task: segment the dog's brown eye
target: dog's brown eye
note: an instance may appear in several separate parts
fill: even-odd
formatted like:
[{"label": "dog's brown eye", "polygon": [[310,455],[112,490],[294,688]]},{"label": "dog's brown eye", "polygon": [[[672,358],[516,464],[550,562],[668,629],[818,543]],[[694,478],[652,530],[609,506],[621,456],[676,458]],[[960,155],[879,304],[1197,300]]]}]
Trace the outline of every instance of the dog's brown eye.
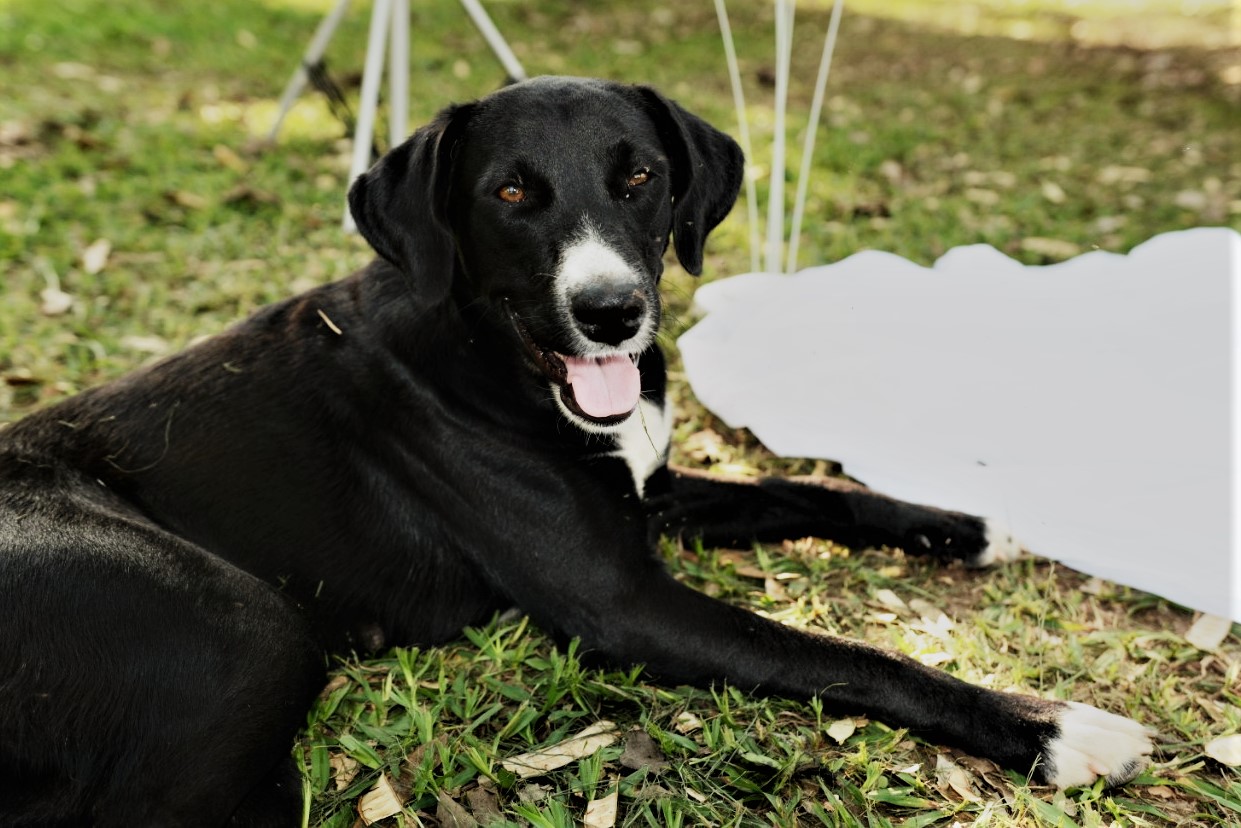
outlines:
[{"label": "dog's brown eye", "polygon": [[500,199],[508,203],[515,204],[524,201],[526,197],[525,189],[515,184],[508,184],[499,189],[497,194]]},{"label": "dog's brown eye", "polygon": [[627,186],[631,187],[637,187],[643,185],[649,181],[650,177],[649,169],[643,168],[632,173],[627,180]]}]

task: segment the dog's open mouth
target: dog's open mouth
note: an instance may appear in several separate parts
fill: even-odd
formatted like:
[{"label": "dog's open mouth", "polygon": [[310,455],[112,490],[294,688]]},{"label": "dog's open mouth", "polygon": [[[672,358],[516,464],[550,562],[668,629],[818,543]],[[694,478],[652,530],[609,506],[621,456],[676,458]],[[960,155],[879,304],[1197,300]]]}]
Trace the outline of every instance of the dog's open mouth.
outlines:
[{"label": "dog's open mouth", "polygon": [[591,423],[602,426],[615,425],[625,420],[637,406],[641,391],[640,375],[634,356],[622,353],[600,356],[570,356],[545,347],[536,342],[520,319],[510,309],[510,318],[534,362],[559,390],[562,403],[569,411]]}]

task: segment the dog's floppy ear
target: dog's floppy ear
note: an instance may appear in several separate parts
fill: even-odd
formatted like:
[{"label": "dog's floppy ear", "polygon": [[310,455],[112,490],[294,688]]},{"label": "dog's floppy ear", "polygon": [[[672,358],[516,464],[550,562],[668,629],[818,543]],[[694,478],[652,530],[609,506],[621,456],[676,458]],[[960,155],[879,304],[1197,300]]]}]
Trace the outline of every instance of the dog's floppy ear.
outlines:
[{"label": "dog's floppy ear", "polygon": [[673,222],[672,232],[675,251],[683,269],[694,275],[701,275],[705,238],[727,215],[736,201],[744,171],[744,155],[733,139],[654,90],[639,86],[639,91],[667,149],[672,170]]},{"label": "dog's floppy ear", "polygon": [[442,110],[432,122],[417,130],[409,139],[386,154],[352,184],[348,196],[349,207],[358,229],[378,254],[406,274],[422,293],[432,298],[440,298],[448,293],[455,264],[455,242],[448,223],[448,200],[451,187],[454,150],[469,116],[471,105],[462,105]]}]

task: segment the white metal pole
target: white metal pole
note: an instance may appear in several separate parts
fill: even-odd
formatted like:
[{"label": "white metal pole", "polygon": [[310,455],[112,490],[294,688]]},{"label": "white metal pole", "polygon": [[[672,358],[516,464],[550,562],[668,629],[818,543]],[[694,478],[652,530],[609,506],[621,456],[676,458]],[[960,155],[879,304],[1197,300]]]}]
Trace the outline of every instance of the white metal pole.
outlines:
[{"label": "white metal pole", "polygon": [[268,140],[274,140],[285,118],[308,81],[307,67],[316,64],[322,57],[351,0],[339,0],[337,4],[322,20],[303,55],[302,62],[293,73],[282,94],[277,116],[268,136]]},{"label": "white metal pole", "polygon": [[525,80],[527,76],[523,67],[481,4],[478,0],[461,0],[462,5],[506,71],[509,77],[516,81]]},{"label": "white metal pole", "polygon": [[776,75],[774,133],[769,193],[765,272],[778,273],[783,271],[781,259],[784,236],[784,181],[786,164],[785,157],[785,123],[792,44],[792,33],[794,18],[794,0],[775,0]]},{"label": "white metal pole", "polygon": [[[375,0],[371,19],[357,124],[355,132],[351,166],[348,181],[349,185],[369,167],[373,140],[374,127],[384,61],[387,30],[392,21],[392,0]],[[342,225],[350,233],[357,228],[346,203]]]},{"label": "white metal pole", "polygon": [[843,9],[843,0],[835,0],[821,59],[804,140],[788,248],[787,273],[796,272],[798,249],[806,199],[808,191],[815,140],[817,135],[821,110]]},{"label": "white metal pole", "polygon": [[411,22],[409,0],[393,0],[390,33],[391,39],[389,61],[389,125],[390,147],[394,147],[404,141],[408,133],[410,54],[410,28]]},{"label": "white metal pole", "polygon": [[724,0],[714,0],[723,43],[737,117],[739,142],[747,160],[746,168],[743,172],[745,189],[751,272],[758,272],[760,268],[759,222],[756,183],[747,168],[754,162],[744,95],[734,41]]}]

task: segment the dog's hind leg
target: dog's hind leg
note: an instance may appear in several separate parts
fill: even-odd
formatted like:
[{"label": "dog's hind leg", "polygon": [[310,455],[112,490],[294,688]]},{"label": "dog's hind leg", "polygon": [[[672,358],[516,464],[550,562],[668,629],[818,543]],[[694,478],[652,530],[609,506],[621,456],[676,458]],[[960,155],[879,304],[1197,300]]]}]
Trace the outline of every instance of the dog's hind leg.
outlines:
[{"label": "dog's hind leg", "polygon": [[899,547],[911,554],[929,554],[958,559],[973,567],[1014,559],[1021,550],[1008,531],[998,522],[966,514],[907,503],[878,493],[850,481],[828,478],[801,479],[763,478],[752,480],[728,478],[682,469],[666,469],[648,483],[647,505],[653,532],[700,539],[709,546],[744,544],[814,536],[857,547],[884,545]]},{"label": "dog's hind leg", "polygon": [[323,658],[297,610],[270,587],[215,557],[131,515],[59,503],[48,509],[45,503],[32,509],[0,507],[0,696],[0,822],[6,826],[70,824],[109,826],[270,826],[295,824],[299,798],[290,758],[293,739],[323,678]]}]

